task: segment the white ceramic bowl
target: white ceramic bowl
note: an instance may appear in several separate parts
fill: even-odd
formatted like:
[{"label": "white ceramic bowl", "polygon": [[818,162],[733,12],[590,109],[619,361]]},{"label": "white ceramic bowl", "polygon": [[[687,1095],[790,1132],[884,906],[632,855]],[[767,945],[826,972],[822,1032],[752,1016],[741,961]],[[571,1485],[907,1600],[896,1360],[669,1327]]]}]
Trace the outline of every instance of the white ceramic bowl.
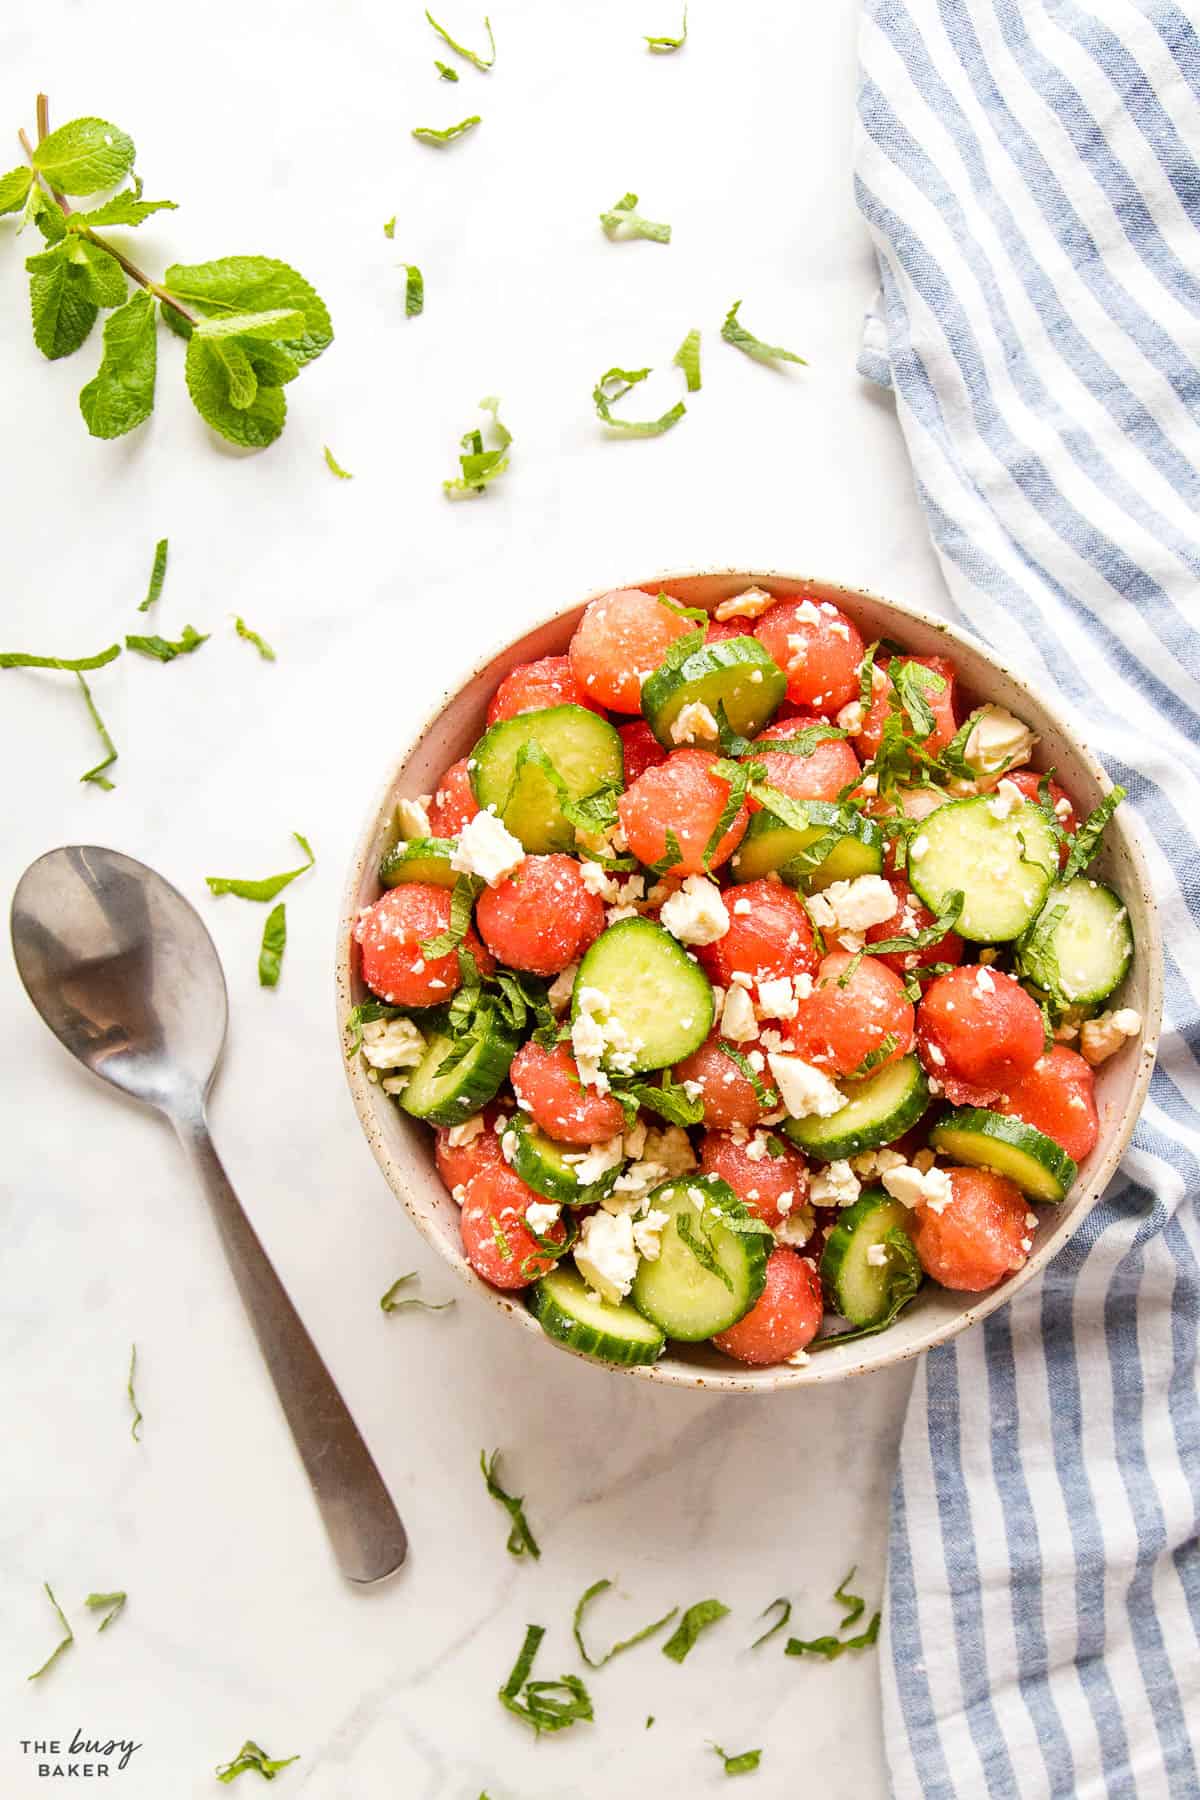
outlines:
[{"label": "white ceramic bowl", "polygon": [[[704,1346],[673,1346],[656,1364],[617,1371],[643,1380],[710,1391],[760,1393],[843,1379],[897,1363],[944,1341],[1005,1303],[1038,1273],[1084,1219],[1116,1169],[1144,1099],[1155,1055],[1161,1008],[1161,945],[1155,905],[1142,853],[1128,812],[1122,807],[1108,828],[1098,871],[1119,890],[1128,908],[1138,952],[1121,1000],[1142,1013],[1144,1034],[1096,1071],[1100,1137],[1063,1206],[1043,1209],[1034,1250],[1023,1270],[982,1296],[963,1296],[929,1284],[888,1332],[813,1356],[807,1365],[748,1368]],[[933,617],[839,585],[764,571],[718,571],[665,576],[636,585],[709,609],[753,584],[779,597],[806,595],[835,602],[855,621],[866,641],[887,636],[917,654],[946,653],[953,659],[971,703],[989,699],[1010,708],[1040,735],[1035,766],[1052,767],[1086,814],[1110,786],[1100,766],[1058,713],[974,641]],[[498,681],[517,664],[564,652],[589,596],[478,663],[463,684],[448,692],[391,772],[370,812],[351,864],[338,929],[336,970],[338,1027],[365,992],[352,947],[352,925],[360,909],[380,896],[377,869],[398,798],[430,791],[445,768],[468,753],[484,727],[486,708]],[[471,1287],[528,1334],[533,1357],[554,1346],[519,1300],[487,1285],[472,1270],[461,1249],[458,1208],[436,1173],[430,1129],[406,1116],[367,1076],[357,1056],[345,1065],[357,1114],[383,1173],[425,1237]]]}]

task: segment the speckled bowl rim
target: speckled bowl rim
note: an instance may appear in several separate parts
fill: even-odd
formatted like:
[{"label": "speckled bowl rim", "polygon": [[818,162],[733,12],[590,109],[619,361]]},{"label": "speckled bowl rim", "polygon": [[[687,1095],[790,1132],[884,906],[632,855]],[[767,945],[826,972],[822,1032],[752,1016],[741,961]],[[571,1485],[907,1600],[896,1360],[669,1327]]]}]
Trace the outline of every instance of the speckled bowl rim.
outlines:
[{"label": "speckled bowl rim", "polygon": [[[1143,1029],[1128,1094],[1119,1117],[1090,1159],[1086,1179],[1079,1181],[1055,1226],[1042,1234],[1026,1265],[1004,1283],[897,1342],[887,1332],[846,1349],[820,1352],[799,1368],[781,1364],[751,1371],[696,1346],[711,1362],[690,1361],[696,1350],[669,1351],[657,1363],[626,1368],[582,1357],[595,1366],[657,1384],[716,1393],[762,1394],[845,1380],[908,1361],[988,1317],[1031,1282],[1079,1228],[1117,1169],[1145,1100],[1157,1050],[1162,1004],[1162,941],[1157,906],[1144,854],[1129,811],[1120,809],[1109,828],[1108,843],[1115,843],[1138,887],[1142,931],[1137,953],[1144,972]],[[511,654],[526,638],[566,621],[615,585],[672,591],[683,583],[713,582],[822,591],[822,596],[840,597],[852,618],[858,602],[883,608],[901,622],[897,641],[907,620],[980,658],[1047,716],[1103,793],[1113,784],[1064,714],[976,638],[918,607],[891,601],[867,589],[783,571],[711,568],[677,571],[596,589],[580,600],[542,615],[516,637],[495,642],[439,700],[393,765],[369,811],[351,860],[339,915],[335,965],[336,1020],[340,1044],[346,1018],[362,989],[351,951],[352,924],[361,906],[367,862],[394,805],[406,767],[446,709],[474,682]],[[440,1240],[431,1217],[447,1198],[432,1155],[432,1143],[414,1158],[423,1177],[419,1187],[386,1140],[384,1123],[398,1112],[378,1084],[367,1079],[360,1057],[342,1058],[357,1116],[384,1177],[423,1235],[471,1288],[545,1347],[580,1355],[549,1338],[518,1298],[492,1288]]]}]

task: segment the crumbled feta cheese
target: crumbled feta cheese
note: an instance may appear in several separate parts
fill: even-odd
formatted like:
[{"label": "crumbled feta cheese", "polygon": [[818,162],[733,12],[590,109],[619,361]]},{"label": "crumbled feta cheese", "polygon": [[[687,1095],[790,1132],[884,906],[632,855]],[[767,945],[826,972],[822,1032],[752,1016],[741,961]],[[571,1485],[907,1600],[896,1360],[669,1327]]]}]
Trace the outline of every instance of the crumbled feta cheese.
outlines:
[{"label": "crumbled feta cheese", "polygon": [[632,905],[623,904],[609,906],[606,910],[606,919],[609,926],[616,924],[626,919],[640,916],[638,908]]},{"label": "crumbled feta cheese", "polygon": [[996,704],[990,704],[983,707],[966,741],[963,760],[978,774],[987,775],[1028,762],[1037,739],[1025,724],[1006,709]]},{"label": "crumbled feta cheese", "polygon": [[574,1248],[574,1259],[581,1276],[609,1303],[618,1304],[630,1290],[638,1265],[638,1252],[635,1245],[632,1219],[628,1213],[613,1213],[601,1210],[583,1219],[579,1241]]},{"label": "crumbled feta cheese", "polygon": [[793,1352],[785,1359],[785,1364],[795,1367],[802,1367],[807,1365],[810,1361],[809,1353],[805,1350],[801,1349]]},{"label": "crumbled feta cheese", "polygon": [[715,619],[722,622],[731,618],[758,618],[775,603],[771,595],[760,588],[752,587],[747,590],[720,603],[715,610]]},{"label": "crumbled feta cheese", "polygon": [[936,1067],[944,1067],[946,1062],[946,1056],[939,1046],[932,1042],[926,1042],[923,1047],[926,1056]]},{"label": "crumbled feta cheese", "polygon": [[803,666],[807,659],[808,647],[808,640],[801,634],[788,634],[786,641],[786,646],[790,657],[786,665],[788,672],[794,672]]},{"label": "crumbled feta cheese", "polygon": [[764,1159],[768,1154],[768,1147],[765,1134],[761,1132],[756,1131],[746,1146],[746,1154],[748,1159],[754,1162],[758,1162]]},{"label": "crumbled feta cheese", "polygon": [[1013,811],[1024,805],[1024,796],[1019,788],[1010,780],[1001,779],[994,794],[987,802],[987,810],[991,816],[1001,821],[1006,820]]},{"label": "crumbled feta cheese", "polygon": [[664,1227],[669,1223],[671,1214],[661,1209],[650,1208],[643,1217],[634,1221],[632,1228],[634,1244],[639,1254],[648,1261],[658,1260],[661,1249],[661,1234]]},{"label": "crumbled feta cheese", "polygon": [[556,1016],[565,1012],[570,1005],[575,981],[579,966],[578,962],[573,962],[556,976],[547,993],[547,997],[551,1008]]},{"label": "crumbled feta cheese", "polygon": [[721,1017],[721,1034],[736,1043],[753,1040],[757,1036],[758,1026],[752,1000],[745,988],[739,985],[731,985],[726,995]]},{"label": "crumbled feta cheese", "polygon": [[538,1200],[530,1203],[526,1209],[525,1220],[531,1231],[537,1235],[544,1237],[559,1220],[561,1215],[561,1204]]},{"label": "crumbled feta cheese", "polygon": [[365,1060],[374,1070],[391,1070],[415,1067],[423,1058],[426,1047],[425,1039],[414,1023],[405,1017],[395,1019],[369,1021],[363,1025],[361,1051]]},{"label": "crumbled feta cheese", "polygon": [[920,1204],[928,1204],[933,1211],[941,1212],[953,1197],[949,1173],[933,1167],[923,1171],[914,1166],[904,1166],[884,1172],[881,1183],[889,1194],[910,1209]]},{"label": "crumbled feta cheese", "polygon": [[450,866],[455,872],[476,875],[490,886],[496,886],[524,861],[525,852],[521,843],[493,813],[483,810],[474,816],[458,833],[456,849],[451,853]]},{"label": "crumbled feta cheese", "polygon": [[804,972],[793,978],[795,992],[798,1000],[803,1001],[809,998],[813,992],[814,982],[811,974]]},{"label": "crumbled feta cheese", "polygon": [[845,1207],[853,1204],[858,1199],[862,1186],[847,1160],[835,1160],[814,1173],[810,1181],[809,1198],[813,1205]]},{"label": "crumbled feta cheese", "polygon": [[1031,1211],[1028,1211],[1025,1216],[1024,1222],[1027,1229],[1034,1230],[1039,1223],[1038,1216]]},{"label": "crumbled feta cheese", "polygon": [[860,1177],[867,1180],[878,1178],[887,1170],[904,1165],[906,1159],[902,1154],[888,1147],[884,1147],[859,1154],[851,1159],[851,1166]]},{"label": "crumbled feta cheese", "polygon": [[783,1195],[777,1203],[781,1216],[779,1224],[775,1227],[776,1241],[799,1248],[808,1243],[815,1228],[815,1220],[811,1205],[794,1206],[792,1202],[794,1197],[789,1195],[787,1208],[782,1205]]},{"label": "crumbled feta cheese", "polygon": [[836,716],[837,725],[852,736],[861,732],[864,721],[864,710],[860,701],[855,700],[848,703],[840,709]]},{"label": "crumbled feta cheese", "polygon": [[449,1128],[447,1142],[449,1149],[465,1147],[484,1131],[484,1119],[482,1113],[478,1113],[463,1121]]},{"label": "crumbled feta cheese", "polygon": [[466,1185],[460,1182],[451,1188],[451,1198],[461,1207],[464,1203],[466,1196]]},{"label": "crumbled feta cheese", "polygon": [[[795,609],[795,619],[799,622],[820,626],[822,622],[821,613],[817,606],[811,599],[805,598],[799,602]],[[836,608],[830,608],[832,612],[836,613]]]},{"label": "crumbled feta cheese", "polygon": [[733,913],[737,916],[746,916],[750,914],[752,910],[752,903],[748,898],[742,897],[735,901],[733,907]]},{"label": "crumbled feta cheese", "polygon": [[758,1011],[761,1016],[786,1020],[795,1017],[798,1010],[798,1004],[792,983],[786,976],[772,979],[760,979],[758,985]]},{"label": "crumbled feta cheese", "polygon": [[825,1073],[794,1055],[770,1053],[767,1060],[773,1079],[788,1113],[794,1118],[831,1117],[846,1105],[845,1097]]},{"label": "crumbled feta cheese", "polygon": [[1073,809],[1072,804],[1068,796],[1062,795],[1055,801],[1053,810],[1057,818],[1061,821],[1067,820],[1071,815]]},{"label": "crumbled feta cheese", "polygon": [[671,724],[670,735],[672,742],[677,745],[688,745],[698,743],[715,743],[720,736],[717,721],[710,709],[703,702],[691,701],[683,706]]},{"label": "crumbled feta cheese", "polygon": [[690,1078],[686,1078],[682,1084],[685,1093],[690,1100],[695,1101],[702,1096],[704,1089],[702,1081]]},{"label": "crumbled feta cheese", "polygon": [[912,1158],[912,1166],[918,1169],[921,1173],[925,1173],[933,1167],[936,1159],[935,1152],[927,1147],[916,1152]]},{"label": "crumbled feta cheese", "polygon": [[929,840],[927,835],[921,833],[914,838],[908,847],[907,856],[909,863],[918,860],[925,855],[929,847]]},{"label": "crumbled feta cheese", "polygon": [[584,1187],[590,1186],[613,1168],[619,1166],[624,1160],[624,1133],[618,1133],[610,1139],[590,1146],[584,1151],[564,1153],[564,1161],[573,1168],[578,1183]]},{"label": "crumbled feta cheese", "polygon": [[980,996],[994,994],[996,990],[995,980],[988,968],[982,965],[977,968],[974,980],[974,988]]},{"label": "crumbled feta cheese", "polygon": [[869,1266],[876,1267],[886,1266],[889,1260],[888,1247],[882,1243],[868,1245],[866,1256],[866,1261]]},{"label": "crumbled feta cheese", "polygon": [[1142,1016],[1131,1007],[1113,1011],[1107,1011],[1093,1019],[1085,1020],[1080,1029],[1080,1050],[1086,1061],[1094,1067],[1118,1052],[1126,1039],[1136,1037],[1142,1030]]},{"label": "crumbled feta cheese", "polygon": [[690,875],[684,881],[680,890],[669,897],[661,909],[660,920],[663,926],[682,943],[704,946],[715,942],[728,932],[730,921],[721,892],[716,884],[697,875]]},{"label": "crumbled feta cheese", "polygon": [[[405,1091],[411,1080],[411,1073],[384,1075],[380,1082],[383,1093],[394,1096]],[[375,1071],[370,1071],[368,1075],[378,1077]]]},{"label": "crumbled feta cheese", "polygon": [[572,1048],[582,1084],[586,1087],[593,1086],[601,1093],[608,1092],[609,1082],[599,1063],[606,1049],[605,1031],[599,1015],[608,1012],[608,996],[596,988],[585,987],[582,991],[571,1029]]},{"label": "crumbled feta cheese", "polygon": [[509,1129],[502,1134],[500,1142],[501,1152],[504,1161],[510,1164],[514,1162],[518,1146],[517,1134],[515,1130]]},{"label": "crumbled feta cheese", "polygon": [[696,1158],[686,1132],[682,1127],[669,1125],[662,1127],[652,1127],[648,1129],[644,1154],[665,1165],[668,1175],[675,1176],[689,1172],[697,1166]]},{"label": "crumbled feta cheese", "polygon": [[639,1120],[632,1126],[625,1129],[623,1143],[625,1156],[635,1160],[643,1156],[647,1135],[647,1128],[644,1122]]},{"label": "crumbled feta cheese", "polygon": [[402,838],[406,841],[423,838],[429,838],[433,835],[427,808],[433,796],[421,796],[415,801],[403,798],[398,801],[396,811],[396,822]]},{"label": "crumbled feta cheese", "polygon": [[579,866],[580,877],[584,887],[589,893],[600,897],[606,902],[615,904],[619,901],[620,895],[619,883],[598,863],[591,860],[582,860]]},{"label": "crumbled feta cheese", "polygon": [[863,875],[852,880],[835,882],[823,890],[822,897],[832,908],[838,927],[845,931],[864,932],[871,926],[889,919],[897,909],[896,895],[889,883],[879,875]]}]

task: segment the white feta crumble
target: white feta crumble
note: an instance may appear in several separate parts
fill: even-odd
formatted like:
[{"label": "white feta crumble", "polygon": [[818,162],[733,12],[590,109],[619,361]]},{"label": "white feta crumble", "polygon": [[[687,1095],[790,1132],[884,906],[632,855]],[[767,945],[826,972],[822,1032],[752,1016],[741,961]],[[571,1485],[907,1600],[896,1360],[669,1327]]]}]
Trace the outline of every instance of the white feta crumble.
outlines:
[{"label": "white feta crumble", "polygon": [[995,993],[996,989],[995,979],[988,968],[982,965],[977,968],[974,980],[975,991],[982,996]]},{"label": "white feta crumble", "polygon": [[1130,1007],[1113,1011],[1107,1011],[1093,1019],[1085,1020],[1080,1027],[1080,1050],[1086,1061],[1093,1066],[1100,1064],[1118,1051],[1126,1040],[1137,1036],[1143,1027],[1140,1012]]},{"label": "white feta crumble", "polygon": [[365,1023],[362,1028],[361,1054],[372,1069],[385,1071],[413,1068],[422,1060],[426,1048],[425,1039],[414,1023],[405,1017],[387,1020],[376,1020]]},{"label": "white feta crumble", "polygon": [[982,709],[964,745],[964,761],[980,775],[990,775],[1002,770],[1028,762],[1037,739],[1025,724],[1006,709],[996,704],[987,704]]},{"label": "white feta crumble", "polygon": [[794,1196],[789,1194],[787,1207],[782,1206],[785,1196],[780,1196],[777,1206],[780,1213],[780,1222],[775,1228],[776,1241],[799,1249],[808,1243],[815,1228],[815,1221],[812,1209],[809,1205],[793,1206]]},{"label": "white feta crumble", "polygon": [[858,1199],[862,1186],[847,1160],[835,1160],[814,1173],[810,1181],[809,1198],[813,1205],[845,1207],[853,1204]]},{"label": "white feta crumble", "polygon": [[733,909],[733,913],[737,916],[746,916],[750,914],[752,910],[752,903],[747,897],[741,897],[734,902]]},{"label": "white feta crumble", "polygon": [[572,1047],[581,1082],[585,1087],[593,1086],[601,1093],[607,1093],[609,1086],[608,1078],[599,1064],[606,1048],[606,1037],[599,1015],[607,1012],[609,1002],[606,993],[591,987],[585,987],[581,992],[578,1009],[572,1022],[571,1033]]},{"label": "white feta crumble", "polygon": [[929,848],[929,839],[926,834],[920,833],[912,841],[908,847],[907,856],[910,862],[917,861],[925,855]]},{"label": "white feta crumble", "polygon": [[574,1248],[574,1260],[582,1278],[596,1290],[603,1300],[616,1305],[628,1294],[637,1271],[638,1255],[633,1233],[633,1222],[629,1212],[613,1213],[601,1210],[583,1219],[579,1241]]},{"label": "white feta crumble", "polygon": [[775,603],[771,595],[760,588],[753,587],[720,603],[715,610],[716,621],[723,622],[731,618],[758,618]]},{"label": "white feta crumble", "polygon": [[770,1053],[767,1060],[774,1081],[787,1112],[794,1118],[831,1117],[846,1105],[846,1098],[826,1074],[795,1055]]},{"label": "white feta crumble", "polygon": [[714,743],[718,740],[719,732],[717,721],[710,709],[703,702],[691,701],[683,706],[671,724],[670,735],[672,742],[677,745],[693,744],[697,742]]},{"label": "white feta crumble", "polygon": [[754,1040],[758,1031],[758,1025],[752,1000],[746,989],[739,985],[732,985],[727,992],[721,1016],[721,1034],[736,1043]]},{"label": "white feta crumble", "polygon": [[591,860],[583,860],[579,866],[580,877],[584,887],[590,894],[598,896],[607,903],[616,904],[620,898],[619,883],[598,863]]},{"label": "white feta crumble", "polygon": [[[387,1075],[382,1076],[380,1083],[383,1092],[393,1096],[405,1091],[411,1081],[411,1074],[407,1072]],[[374,1071],[370,1071],[369,1077],[379,1078]]]},{"label": "white feta crumble", "polygon": [[427,808],[432,799],[432,795],[424,795],[415,800],[399,799],[396,810],[396,823],[404,841],[433,837],[432,829]]},{"label": "white feta crumble", "polygon": [[634,1245],[639,1254],[648,1261],[657,1260],[661,1251],[661,1233],[670,1220],[670,1213],[650,1207],[642,1218],[634,1220],[632,1228]]},{"label": "white feta crumble", "polygon": [[836,722],[839,727],[851,735],[856,735],[862,731],[864,720],[864,708],[859,700],[853,700],[841,708],[836,716]]},{"label": "white feta crumble", "polygon": [[526,1209],[525,1220],[530,1230],[537,1235],[544,1237],[559,1220],[561,1215],[561,1204],[538,1200],[530,1203]]},{"label": "white feta crumble", "polygon": [[872,926],[890,918],[897,910],[896,894],[888,882],[879,875],[864,875],[854,879],[834,882],[810,900],[810,909],[816,900],[823,902],[822,913],[827,913],[829,923],[846,932],[862,933]]},{"label": "white feta crumble", "polygon": [[889,1260],[889,1255],[887,1245],[880,1243],[868,1245],[866,1256],[866,1261],[869,1266],[876,1267],[886,1266]]},{"label": "white feta crumble", "polygon": [[791,979],[784,977],[760,979],[758,983],[758,1011],[761,1016],[785,1020],[797,1016],[798,1003]]},{"label": "white feta crumble", "polygon": [[868,1180],[879,1177],[887,1170],[903,1166],[906,1160],[903,1154],[888,1147],[883,1147],[862,1153],[850,1159],[852,1168],[862,1178]]},{"label": "white feta crumble", "polygon": [[1014,811],[1024,805],[1024,797],[1019,788],[1009,779],[1001,779],[995,792],[987,802],[987,810],[991,816],[1001,821],[1006,820]]},{"label": "white feta crumble", "polygon": [[787,1365],[795,1367],[805,1367],[810,1361],[809,1353],[805,1350],[800,1349],[793,1352],[784,1360]]},{"label": "white feta crumble", "polygon": [[1070,817],[1073,809],[1069,797],[1064,794],[1055,801],[1053,809],[1056,816],[1060,821],[1064,821]]},{"label": "white feta crumble", "polygon": [[590,1146],[582,1151],[564,1153],[564,1161],[573,1168],[577,1182],[587,1188],[625,1160],[624,1133],[619,1133],[609,1139]]},{"label": "white feta crumble", "polygon": [[570,1005],[575,981],[579,966],[578,962],[573,962],[557,975],[548,990],[547,996],[551,1009],[557,1017],[565,1012]]},{"label": "white feta crumble", "polygon": [[447,1142],[449,1148],[461,1148],[474,1141],[484,1130],[484,1119],[482,1113],[478,1113],[449,1128]]},{"label": "white feta crumble", "polygon": [[494,814],[485,810],[475,815],[458,833],[457,846],[451,855],[450,866],[455,872],[478,876],[490,886],[496,886],[524,861],[525,851],[521,843]]},{"label": "white feta crumble", "polygon": [[704,946],[717,941],[727,933],[730,925],[729,916],[720,890],[716,884],[698,875],[688,875],[678,892],[671,895],[661,907],[660,922],[681,943]]},{"label": "white feta crumble", "polygon": [[628,904],[610,905],[606,910],[606,919],[609,926],[616,924],[626,919],[640,916],[638,907]]},{"label": "white feta crumble", "polygon": [[894,1198],[910,1209],[924,1202],[936,1213],[942,1212],[952,1199],[952,1188],[949,1173],[934,1166],[924,1171],[912,1166],[905,1166],[884,1172],[881,1179],[885,1190]]},{"label": "white feta crumble", "polygon": [[502,1134],[500,1142],[501,1153],[504,1161],[510,1165],[514,1162],[518,1146],[517,1132],[510,1128]]}]

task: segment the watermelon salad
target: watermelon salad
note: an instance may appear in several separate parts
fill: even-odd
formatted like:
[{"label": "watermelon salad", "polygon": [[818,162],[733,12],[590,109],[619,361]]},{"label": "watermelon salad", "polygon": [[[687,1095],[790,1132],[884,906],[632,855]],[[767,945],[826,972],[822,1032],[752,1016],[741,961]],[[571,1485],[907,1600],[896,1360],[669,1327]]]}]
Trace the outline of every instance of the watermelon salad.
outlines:
[{"label": "watermelon salad", "polygon": [[1061,1203],[1099,1135],[1092,1069],[1140,1034],[1139,1015],[1116,999],[1134,952],[1121,896],[1087,873],[1122,791],[1115,788],[1086,820],[1050,768],[1036,773],[1037,738],[1022,720],[995,703],[966,708],[951,659],[864,640],[852,619],[819,592],[778,599],[754,587],[705,612],[642,589],[610,591],[587,606],[566,653],[515,667],[496,688],[479,741],[427,794],[400,800],[375,902],[360,911],[353,932],[367,997],[349,1017],[351,1051],[404,1111],[432,1128],[437,1170],[460,1209],[463,1252],[485,1282],[518,1293],[552,1339],[614,1365],[653,1362],[672,1344],[706,1343],[741,1364],[799,1363],[828,1344],[885,1330],[927,1281],[964,1293],[990,1289],[1026,1264],[1045,1208]]}]

